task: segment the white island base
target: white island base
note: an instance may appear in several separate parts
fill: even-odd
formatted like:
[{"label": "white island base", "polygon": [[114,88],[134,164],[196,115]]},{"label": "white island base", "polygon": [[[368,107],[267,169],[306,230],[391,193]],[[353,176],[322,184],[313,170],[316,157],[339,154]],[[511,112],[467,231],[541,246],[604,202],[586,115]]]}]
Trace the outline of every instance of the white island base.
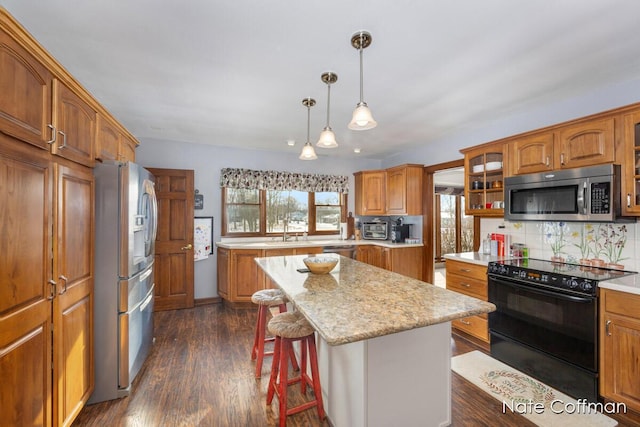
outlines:
[{"label": "white island base", "polygon": [[318,334],[318,358],[325,409],[333,427],[376,427],[401,426],[405,427],[446,426],[451,424],[451,326],[450,321],[343,345],[329,346]]}]

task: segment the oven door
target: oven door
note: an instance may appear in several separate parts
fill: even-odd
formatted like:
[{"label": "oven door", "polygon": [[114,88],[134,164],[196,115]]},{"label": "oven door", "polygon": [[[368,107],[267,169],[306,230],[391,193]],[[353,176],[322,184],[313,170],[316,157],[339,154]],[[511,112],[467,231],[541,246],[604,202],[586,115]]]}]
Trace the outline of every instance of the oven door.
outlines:
[{"label": "oven door", "polygon": [[569,295],[523,283],[510,279],[504,279],[489,275],[489,301],[496,305],[496,311],[489,314],[489,329],[494,332],[573,364],[592,371],[597,371],[598,366],[597,349],[597,305],[595,297]]},{"label": "oven door", "polygon": [[496,311],[489,313],[490,349],[493,357],[525,373],[560,391],[576,398],[596,402],[598,398],[597,303],[596,297],[586,297],[567,295],[520,282],[514,279],[504,279],[489,275],[489,301],[496,305]]}]

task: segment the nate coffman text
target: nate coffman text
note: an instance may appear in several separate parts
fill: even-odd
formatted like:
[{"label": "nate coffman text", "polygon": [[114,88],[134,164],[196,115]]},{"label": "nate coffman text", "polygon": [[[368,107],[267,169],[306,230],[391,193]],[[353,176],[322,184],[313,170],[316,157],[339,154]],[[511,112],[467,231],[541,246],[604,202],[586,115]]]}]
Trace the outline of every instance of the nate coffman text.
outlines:
[{"label": "nate coffman text", "polygon": [[525,401],[503,400],[502,409],[502,413],[510,412],[523,415],[526,414],[541,414],[547,411],[550,411],[555,414],[593,414],[597,413],[608,414],[627,414],[627,406],[623,403],[609,402],[605,403],[593,402],[589,402],[585,399],[579,399],[576,401],[564,401],[560,399],[554,399],[547,405],[541,402]]}]

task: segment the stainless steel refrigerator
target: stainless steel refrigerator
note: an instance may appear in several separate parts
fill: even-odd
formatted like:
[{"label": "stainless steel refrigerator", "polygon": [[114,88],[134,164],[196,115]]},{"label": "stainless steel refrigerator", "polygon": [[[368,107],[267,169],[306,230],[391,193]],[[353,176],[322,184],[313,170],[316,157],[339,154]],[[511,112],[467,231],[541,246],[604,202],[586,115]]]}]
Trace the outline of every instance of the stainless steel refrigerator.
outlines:
[{"label": "stainless steel refrigerator", "polygon": [[157,229],[157,202],[155,194],[153,174],[133,162],[103,162],[94,168],[96,195],[95,303],[94,310],[94,346],[95,390],[87,403],[94,403],[123,397],[129,394],[131,385],[148,355],[153,343],[154,267],[154,248]]}]

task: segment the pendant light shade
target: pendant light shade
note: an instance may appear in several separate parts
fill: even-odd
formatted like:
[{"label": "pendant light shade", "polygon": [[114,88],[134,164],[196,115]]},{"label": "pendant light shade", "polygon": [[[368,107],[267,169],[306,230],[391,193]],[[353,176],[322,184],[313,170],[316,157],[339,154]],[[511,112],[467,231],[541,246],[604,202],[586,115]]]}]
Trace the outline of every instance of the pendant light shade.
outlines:
[{"label": "pendant light shade", "polygon": [[322,148],[334,148],[338,146],[335,135],[330,126],[330,86],[337,81],[337,74],[330,72],[324,72],[321,77],[322,81],[327,84],[328,89],[327,108],[327,118],[326,125],[320,135],[320,137],[316,145]]},{"label": "pendant light shade", "polygon": [[356,130],[366,130],[371,129],[377,126],[377,122],[373,118],[372,114],[363,98],[363,50],[371,44],[372,39],[371,34],[365,31],[359,31],[352,36],[351,43],[353,47],[359,50],[360,62],[360,101],[355,108],[352,119],[348,126],[349,129]]},{"label": "pendant light shade", "polygon": [[318,159],[312,144],[310,142],[310,108],[315,105],[315,100],[311,98],[306,98],[302,100],[303,105],[307,107],[308,112],[307,116],[307,140],[302,150],[301,154],[299,158],[302,160],[313,160]]}]

